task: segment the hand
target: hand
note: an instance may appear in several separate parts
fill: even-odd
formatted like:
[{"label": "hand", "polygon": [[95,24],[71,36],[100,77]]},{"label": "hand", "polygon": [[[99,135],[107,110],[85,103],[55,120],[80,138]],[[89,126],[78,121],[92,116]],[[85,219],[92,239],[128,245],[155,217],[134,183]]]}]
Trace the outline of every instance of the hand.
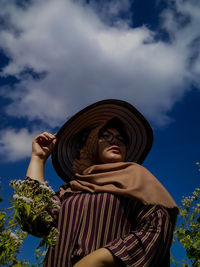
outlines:
[{"label": "hand", "polygon": [[45,161],[49,156],[51,153],[52,152],[57,140],[55,133],[54,135],[50,133],[44,132],[37,136],[36,136],[32,143],[32,156],[37,157]]},{"label": "hand", "polygon": [[119,263],[117,260],[117,259],[108,249],[104,248],[101,248],[91,253],[83,258],[74,265],[74,267],[113,267],[120,267]]}]

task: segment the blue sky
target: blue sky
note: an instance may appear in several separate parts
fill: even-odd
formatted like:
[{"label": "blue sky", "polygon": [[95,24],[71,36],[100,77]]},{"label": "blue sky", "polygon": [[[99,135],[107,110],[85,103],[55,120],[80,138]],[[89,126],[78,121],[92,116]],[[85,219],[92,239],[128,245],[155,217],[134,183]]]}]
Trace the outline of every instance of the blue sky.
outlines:
[{"label": "blue sky", "polygon": [[[137,0],[133,1],[127,0],[96,1],[76,0],[51,0],[13,1],[0,0],[0,38],[0,116],[1,120],[0,137],[0,173],[3,189],[2,195],[5,201],[0,206],[7,206],[6,201],[13,192],[8,185],[9,181],[14,178],[24,178],[31,150],[31,140],[37,134],[45,130],[55,133],[65,119],[89,104],[102,99],[111,98],[123,99],[135,105],[149,120],[154,130],[154,142],[153,147],[144,164],[165,186],[179,205],[182,196],[191,195],[194,189],[199,186],[200,174],[195,164],[199,160],[200,142],[199,108],[200,98],[200,33],[198,25],[200,24],[200,2],[195,0],[159,0],[153,1]],[[49,159],[46,170],[46,177],[52,186],[56,190],[63,181],[54,172]],[[33,261],[32,253],[37,240],[33,238],[24,244],[22,256]],[[180,258],[184,258],[184,251],[177,246],[173,246],[173,254]]]}]

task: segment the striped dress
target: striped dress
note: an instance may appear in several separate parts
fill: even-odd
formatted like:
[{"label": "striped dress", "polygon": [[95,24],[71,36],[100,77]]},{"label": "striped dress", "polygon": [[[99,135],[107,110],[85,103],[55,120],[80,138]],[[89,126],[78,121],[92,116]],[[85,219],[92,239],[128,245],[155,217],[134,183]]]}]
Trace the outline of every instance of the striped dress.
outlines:
[{"label": "striped dress", "polygon": [[56,196],[57,200],[60,201],[60,210],[53,214],[57,217],[57,226],[59,233],[56,245],[48,250],[44,265],[46,267],[71,267],[82,258],[98,248],[106,248],[112,252],[118,260],[121,266],[125,266],[144,267],[144,266],[161,267],[169,266],[169,253],[173,232],[173,227],[170,220],[169,215],[165,208],[157,205],[144,205],[139,201],[135,201],[121,196],[108,193],[91,193],[83,192],[78,194],[66,193],[65,198],[61,200]]}]

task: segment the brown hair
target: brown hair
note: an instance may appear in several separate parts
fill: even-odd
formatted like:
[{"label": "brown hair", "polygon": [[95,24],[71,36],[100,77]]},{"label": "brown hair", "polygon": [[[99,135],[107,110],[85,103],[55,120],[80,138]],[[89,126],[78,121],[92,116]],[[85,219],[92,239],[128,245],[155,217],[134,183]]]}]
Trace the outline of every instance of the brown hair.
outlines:
[{"label": "brown hair", "polygon": [[[99,159],[98,158],[98,132],[102,126],[103,125],[99,126],[90,131],[85,142],[82,146],[74,159],[72,169],[74,174],[77,173],[82,174],[84,170],[90,166],[91,166],[98,163]],[[80,141],[83,142],[83,140]]]}]

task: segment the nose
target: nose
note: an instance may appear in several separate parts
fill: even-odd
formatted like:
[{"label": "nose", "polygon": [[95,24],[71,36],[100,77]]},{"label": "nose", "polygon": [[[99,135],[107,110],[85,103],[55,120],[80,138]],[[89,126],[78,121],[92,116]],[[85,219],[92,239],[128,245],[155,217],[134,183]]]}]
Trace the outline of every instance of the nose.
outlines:
[{"label": "nose", "polygon": [[119,146],[120,144],[119,140],[114,136],[112,140],[110,142],[111,144],[115,144]]}]

